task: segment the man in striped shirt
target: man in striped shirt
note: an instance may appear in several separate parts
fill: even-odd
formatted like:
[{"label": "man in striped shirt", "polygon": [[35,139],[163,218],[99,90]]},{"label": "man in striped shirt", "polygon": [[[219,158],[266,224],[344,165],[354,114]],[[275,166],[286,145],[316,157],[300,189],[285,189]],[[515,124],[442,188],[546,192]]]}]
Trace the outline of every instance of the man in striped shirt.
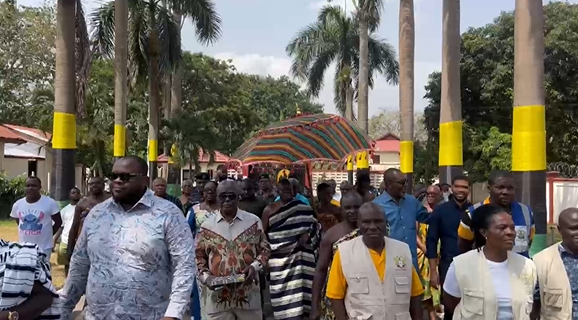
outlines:
[{"label": "man in striped shirt", "polygon": [[0,239],[0,285],[0,319],[14,320],[21,319],[60,319],[60,309],[57,305],[59,301],[57,292],[51,281],[50,267],[44,254],[37,245],[29,243],[15,243]]}]

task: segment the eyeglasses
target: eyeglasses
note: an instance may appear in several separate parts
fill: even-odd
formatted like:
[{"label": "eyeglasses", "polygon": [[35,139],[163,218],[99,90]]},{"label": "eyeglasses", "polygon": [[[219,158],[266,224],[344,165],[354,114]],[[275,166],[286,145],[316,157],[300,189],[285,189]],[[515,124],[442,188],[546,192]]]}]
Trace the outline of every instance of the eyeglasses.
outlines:
[{"label": "eyeglasses", "polygon": [[114,181],[118,179],[119,179],[123,182],[128,182],[135,178],[135,177],[142,176],[142,174],[128,173],[112,173],[111,176],[111,180]]},{"label": "eyeglasses", "polygon": [[233,201],[237,199],[238,197],[238,195],[230,193],[228,194],[220,194],[218,197],[219,200],[223,202],[229,200],[229,201]]}]

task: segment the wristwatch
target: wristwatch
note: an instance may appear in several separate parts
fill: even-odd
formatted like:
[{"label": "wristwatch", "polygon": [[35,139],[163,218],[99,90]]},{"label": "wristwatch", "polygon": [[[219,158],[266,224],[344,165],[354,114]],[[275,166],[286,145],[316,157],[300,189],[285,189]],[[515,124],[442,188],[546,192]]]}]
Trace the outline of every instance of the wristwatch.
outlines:
[{"label": "wristwatch", "polygon": [[8,316],[8,320],[19,320],[19,316],[18,312],[14,311],[9,311]]}]

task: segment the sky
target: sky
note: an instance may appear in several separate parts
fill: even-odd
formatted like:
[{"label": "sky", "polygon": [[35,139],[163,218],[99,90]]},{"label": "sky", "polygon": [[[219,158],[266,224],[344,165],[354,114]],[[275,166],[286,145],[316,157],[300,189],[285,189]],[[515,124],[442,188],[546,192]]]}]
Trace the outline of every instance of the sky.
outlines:
[{"label": "sky", "polygon": [[[315,21],[319,9],[326,4],[328,0],[215,0],[217,12],[222,16],[222,38],[212,46],[203,46],[197,43],[194,27],[190,21],[185,22],[182,34],[182,41],[185,50],[203,53],[221,59],[232,59],[233,63],[240,72],[278,77],[284,75],[289,75],[291,60],[285,52],[286,45],[297,31]],[[442,0],[414,0],[415,26],[415,111],[422,111],[427,105],[427,101],[423,99],[429,73],[441,70],[442,20]],[[461,28],[462,32],[471,27],[479,27],[490,23],[503,11],[514,10],[515,0],[461,0]],[[377,75],[373,89],[369,92],[369,109],[370,117],[385,110],[394,111],[398,109],[399,95],[397,86],[389,85],[382,76]],[[395,47],[397,53],[398,43],[398,32],[399,0],[386,0],[381,25],[377,33]],[[325,74],[324,86],[317,100],[323,105],[326,113],[335,113],[333,101],[333,85],[334,65]],[[90,12],[103,2],[93,0],[83,0],[86,12]],[[344,6],[349,12],[353,8],[353,0],[332,0],[332,4]],[[39,5],[43,0],[18,0],[20,5]],[[578,3],[578,0],[570,0],[566,2]]]}]

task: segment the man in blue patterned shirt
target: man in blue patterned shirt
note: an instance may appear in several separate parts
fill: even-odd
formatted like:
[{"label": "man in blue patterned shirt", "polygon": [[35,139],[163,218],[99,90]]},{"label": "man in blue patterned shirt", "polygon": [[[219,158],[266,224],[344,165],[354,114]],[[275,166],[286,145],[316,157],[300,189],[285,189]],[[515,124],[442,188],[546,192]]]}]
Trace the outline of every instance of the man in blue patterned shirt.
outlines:
[{"label": "man in blue patterned shirt", "polygon": [[558,229],[562,237],[562,242],[557,243],[546,249],[540,252],[533,257],[536,267],[538,278],[538,284],[535,290],[533,308],[531,315],[531,319],[551,320],[558,319],[578,319],[578,208],[567,208],[561,212],[558,218]]},{"label": "man in blue patterned shirt", "polygon": [[185,311],[189,309],[189,302],[196,271],[192,234],[183,214],[175,205],[155,195],[147,186],[147,178],[148,167],[146,161],[133,155],[118,159],[114,164],[111,177],[113,181],[111,198],[95,206],[87,217],[71,259],[68,277],[62,292],[63,305],[61,319],[66,320],[71,319],[72,311],[82,295],[85,294],[87,304],[84,314],[84,320],[120,320],[124,319],[159,320],[182,319]]}]

